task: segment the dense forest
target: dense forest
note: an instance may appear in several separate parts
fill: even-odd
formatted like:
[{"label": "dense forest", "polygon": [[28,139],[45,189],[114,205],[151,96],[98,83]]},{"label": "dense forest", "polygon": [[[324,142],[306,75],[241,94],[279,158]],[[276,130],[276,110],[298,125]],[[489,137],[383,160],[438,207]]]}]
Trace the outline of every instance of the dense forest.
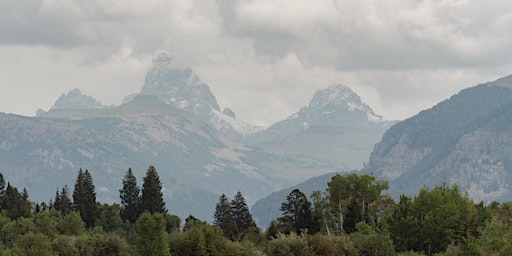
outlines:
[{"label": "dense forest", "polygon": [[371,175],[346,174],[333,176],[324,191],[314,191],[309,197],[296,188],[281,203],[282,215],[263,230],[255,224],[242,193],[236,193],[231,200],[223,193],[216,204],[213,223],[208,223],[190,215],[182,224],[179,217],[168,213],[174,209],[166,209],[160,179],[154,166],[149,166],[140,188],[137,184],[137,180],[130,168],[126,173],[119,188],[120,203],[102,204],[97,201],[92,174],[87,170],[79,170],[72,192],[66,184],[47,202],[31,202],[26,188],[20,191],[0,174],[0,255],[221,255],[512,255],[512,203],[475,203],[455,185],[440,184],[432,188],[424,187],[414,196],[402,195],[397,203],[385,192],[388,188],[388,181],[378,180]]}]

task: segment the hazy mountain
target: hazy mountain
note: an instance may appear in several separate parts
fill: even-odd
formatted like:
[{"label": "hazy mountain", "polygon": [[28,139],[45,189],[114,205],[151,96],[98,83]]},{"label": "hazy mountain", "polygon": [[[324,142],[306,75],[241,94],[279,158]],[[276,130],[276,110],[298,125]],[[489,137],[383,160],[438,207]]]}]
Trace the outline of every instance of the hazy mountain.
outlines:
[{"label": "hazy mountain", "polygon": [[417,115],[396,124],[387,131],[372,153],[369,162],[364,171],[374,173],[380,177],[390,179],[390,192],[396,197],[401,193],[411,194],[415,193],[425,185],[433,186],[444,181],[453,184],[458,184],[463,191],[468,191],[473,199],[487,201],[510,201],[512,197],[511,185],[512,177],[512,75],[498,80],[466,89],[428,110],[424,110]]},{"label": "hazy mountain", "polygon": [[260,199],[252,206],[251,211],[256,222],[257,222],[258,226],[264,229],[268,227],[271,221],[274,220],[282,215],[282,212],[280,210],[281,204],[285,201],[287,197],[293,189],[298,189],[302,192],[309,198],[314,190],[319,190],[323,192],[327,189],[327,184],[336,173],[329,173],[317,177],[311,178],[299,184],[273,193]]},{"label": "hazy mountain", "polygon": [[265,151],[280,156],[274,164],[285,170],[293,170],[295,182],[299,182],[316,175],[343,170],[360,169],[368,159],[370,153],[375,143],[379,140],[386,129],[395,122],[386,121],[372,110],[368,105],[361,101],[360,97],[349,88],[339,84],[334,84],[325,89],[316,91],[308,106],[301,108],[298,112],[260,132],[249,135],[246,141],[252,145],[256,145]]},{"label": "hazy mountain", "polygon": [[[190,67],[183,68],[174,64],[172,56],[165,52],[159,52],[153,59],[153,66],[147,74],[145,79],[145,83],[141,90],[137,95],[150,95],[155,96],[160,100],[175,107],[188,111],[195,114],[206,123],[209,124],[230,137],[238,139],[242,138],[247,134],[255,132],[263,128],[248,124],[236,118],[235,114],[232,110],[228,109],[221,111],[215,97],[212,93],[207,85],[200,80]],[[129,101],[136,95],[131,95],[125,98],[125,102]]]},{"label": "hazy mountain", "polygon": [[51,108],[52,109],[84,109],[99,108],[103,107],[102,103],[91,96],[86,95],[82,94],[78,87],[65,94],[63,94],[59,97]]},{"label": "hazy mountain", "polygon": [[106,202],[118,201],[118,190],[127,168],[132,167],[140,182],[149,164],[156,166],[162,179],[169,210],[182,216],[191,215],[210,221],[220,192],[230,196],[239,190],[244,194],[249,204],[274,191],[319,175],[349,169],[362,168],[364,161],[368,159],[373,144],[378,141],[390,122],[384,121],[349,88],[341,85],[334,85],[316,92],[308,105],[286,119],[271,126],[267,130],[238,121],[233,110],[227,108],[222,111],[209,87],[201,81],[191,68],[177,66],[168,53],[160,52],[153,58],[153,66],[148,72],[140,93],[126,97],[124,104],[117,107],[104,107],[90,96],[83,95],[76,89],[60,97],[49,112],[39,112],[40,118],[29,118],[12,115],[2,115],[0,122],[0,156],[7,161],[0,162],[0,169],[16,186],[27,186],[33,200],[48,201],[57,188],[67,184],[72,187],[79,168],[87,168],[92,172],[100,200]]},{"label": "hazy mountain", "polygon": [[[233,194],[241,190],[250,204],[260,197],[289,183],[273,175],[273,172],[257,164],[265,155],[230,139],[199,119],[195,115],[161,102],[150,96],[140,96],[127,103],[118,107],[95,109],[54,109],[45,114],[45,118],[32,118],[4,114],[0,114],[0,169],[6,178],[18,187],[26,186],[30,193],[30,198],[37,201],[49,201],[57,188],[67,184],[72,188],[79,168],[89,169],[93,176],[99,200],[103,202],[118,202],[118,190],[122,185],[121,180],[129,167],[132,167],[141,184],[145,172],[150,164],[155,166],[160,174],[169,211],[184,216],[191,214],[206,220],[211,219],[219,193]],[[76,120],[62,119],[61,116],[73,116]]]}]

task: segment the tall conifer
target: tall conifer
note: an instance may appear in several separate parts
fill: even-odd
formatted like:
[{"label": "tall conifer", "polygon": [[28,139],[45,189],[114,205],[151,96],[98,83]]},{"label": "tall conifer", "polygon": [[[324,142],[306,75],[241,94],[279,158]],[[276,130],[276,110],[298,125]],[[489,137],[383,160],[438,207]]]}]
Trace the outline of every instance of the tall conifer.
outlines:
[{"label": "tall conifer", "polygon": [[129,168],[126,174],[123,179],[123,189],[119,190],[121,202],[121,210],[120,214],[122,219],[125,221],[127,220],[133,223],[137,220],[140,214],[140,189],[137,185],[136,177],[134,176],[131,168]]},{"label": "tall conifer", "polygon": [[163,199],[162,186],[157,172],[154,166],[150,165],[143,180],[143,183],[141,199],[141,211],[147,211],[152,214],[157,213],[166,213],[167,211],[165,207],[165,203]]}]

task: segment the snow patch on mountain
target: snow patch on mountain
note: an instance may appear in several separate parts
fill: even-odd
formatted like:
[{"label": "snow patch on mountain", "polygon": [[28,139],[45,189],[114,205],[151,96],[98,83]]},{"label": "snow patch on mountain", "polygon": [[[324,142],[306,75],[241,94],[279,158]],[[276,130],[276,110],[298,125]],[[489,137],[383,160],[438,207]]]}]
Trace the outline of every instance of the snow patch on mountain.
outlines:
[{"label": "snow patch on mountain", "polygon": [[[161,101],[197,115],[205,122],[211,125],[220,131],[233,138],[242,138],[248,134],[261,130],[260,127],[254,126],[237,119],[235,113],[230,109],[221,110],[214,95],[207,84],[203,83],[190,67],[181,67],[173,62],[173,57],[168,53],[163,51],[156,54],[153,60],[153,66],[147,74],[145,79],[145,83],[138,95],[150,95],[155,96]],[[124,103],[131,100],[137,95],[131,95],[126,97]]]}]

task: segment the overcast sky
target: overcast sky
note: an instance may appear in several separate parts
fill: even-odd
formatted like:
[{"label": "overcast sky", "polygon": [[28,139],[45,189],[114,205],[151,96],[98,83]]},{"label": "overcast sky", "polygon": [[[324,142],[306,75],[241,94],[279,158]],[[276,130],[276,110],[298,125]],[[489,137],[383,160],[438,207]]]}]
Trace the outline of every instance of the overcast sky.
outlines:
[{"label": "overcast sky", "polygon": [[0,111],[32,116],[39,107],[47,111],[61,94],[77,88],[106,104],[120,104],[125,96],[140,91],[154,54],[161,50],[170,52],[178,63],[191,67],[211,89],[221,106],[232,108],[241,120],[260,125],[267,125],[286,117],[308,103],[315,90],[337,83],[349,86],[377,113],[388,119],[404,119],[447,98],[464,88],[512,74],[512,2],[508,0],[434,0],[428,1],[412,0],[167,0],[0,0]]}]

